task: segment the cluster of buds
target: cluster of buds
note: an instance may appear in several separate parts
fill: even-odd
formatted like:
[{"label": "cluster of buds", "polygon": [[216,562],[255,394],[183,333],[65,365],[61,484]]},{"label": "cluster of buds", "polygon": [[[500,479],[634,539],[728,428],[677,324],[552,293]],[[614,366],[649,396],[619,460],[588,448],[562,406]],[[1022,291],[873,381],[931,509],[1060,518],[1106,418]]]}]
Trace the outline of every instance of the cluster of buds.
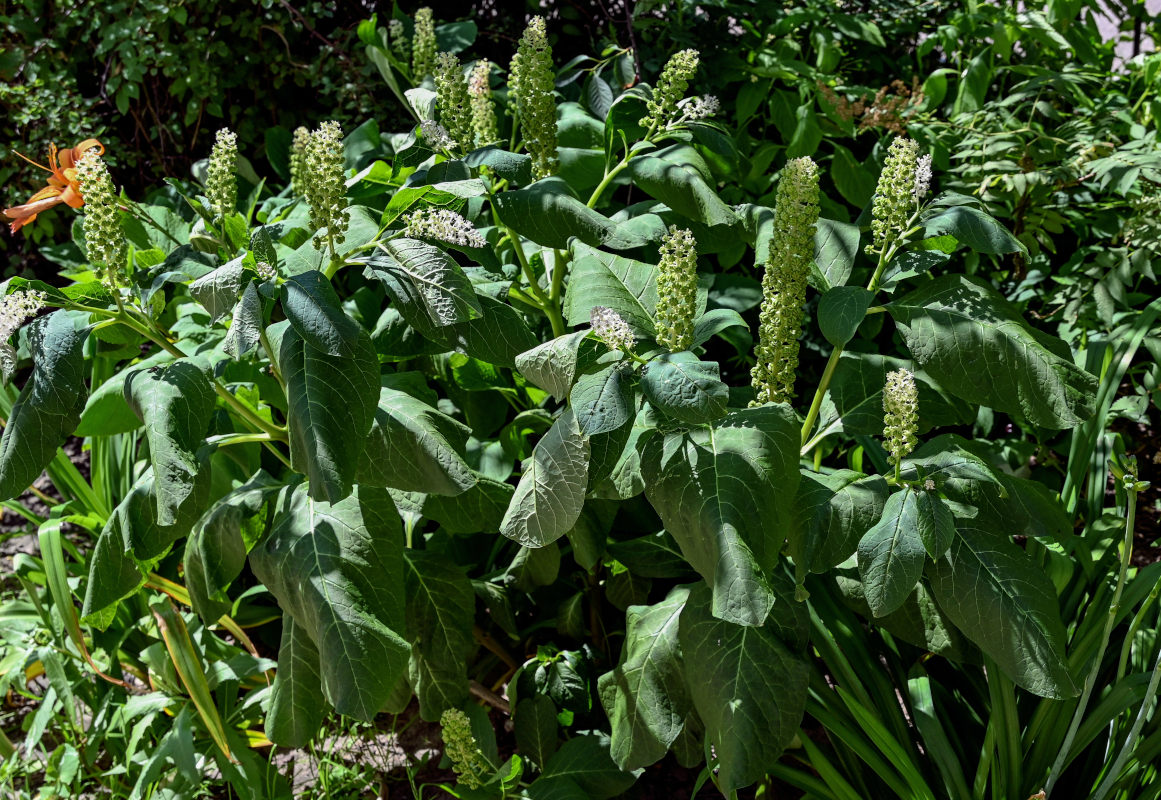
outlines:
[{"label": "cluster of buds", "polygon": [[453,53],[442,52],[437,55],[435,78],[440,123],[463,152],[469,151],[473,148],[474,134],[471,103],[467,87],[459,60]]},{"label": "cluster of buds", "polygon": [[294,131],[292,145],[290,153],[290,168],[292,188],[296,196],[305,197],[307,193],[307,154],[311,136],[310,132],[306,127],[300,126]]},{"label": "cluster of buds", "polygon": [[510,96],[515,102],[525,148],[531,157],[534,176],[538,179],[554,174],[558,168],[556,110],[554,94],[554,70],[551,48],[548,43],[544,18],[538,16],[533,18],[525,29],[510,67]]},{"label": "cluster of buds", "polygon": [[237,145],[236,135],[227,128],[218,130],[209,161],[206,183],[206,193],[216,220],[221,221],[224,217],[234,213],[237,203],[237,181],[236,177]]},{"label": "cluster of buds", "polygon": [[422,7],[416,11],[414,19],[414,38],[412,44],[412,77],[416,83],[420,82],[425,76],[433,73],[436,65],[435,57],[437,48],[433,14],[431,7]]},{"label": "cluster of buds", "polygon": [[762,282],[763,300],[760,313],[759,341],[755,351],[756,361],[751,373],[756,396],[753,406],[769,402],[789,402],[794,396],[794,382],[798,361],[799,343],[807,283],[814,250],[814,231],[818,219],[819,178],[817,166],[809,157],[790,160],[784,169],[777,191],[775,210],[774,233]]},{"label": "cluster of buds", "polygon": [[463,247],[481,248],[486,246],[487,242],[471,223],[461,215],[448,209],[427,208],[414,211],[405,218],[404,236],[411,238],[431,239]]},{"label": "cluster of buds", "polygon": [[687,98],[678,104],[683,119],[691,121],[697,121],[706,119],[716,114],[720,108],[720,103],[717,97],[710,95]]},{"label": "cluster of buds", "polygon": [[127,249],[125,238],[120,222],[117,196],[107,167],[100,155],[91,149],[78,162],[77,175],[85,201],[85,214],[83,227],[85,237],[86,255],[91,263],[104,265],[107,280],[112,282],[125,260]]},{"label": "cluster of buds", "polygon": [[274,281],[277,277],[277,270],[270,263],[263,261],[257,261],[255,265],[255,272],[262,281]]},{"label": "cluster of buds", "polygon": [[485,145],[496,141],[500,138],[490,84],[491,65],[488,60],[482,59],[476,63],[470,74],[469,85],[472,124],[477,145]]},{"label": "cluster of buds", "polygon": [[455,142],[446,128],[432,120],[422,120],[420,124],[420,136],[431,149],[438,151],[447,151],[455,147]]},{"label": "cluster of buds", "polygon": [[672,352],[688,350],[692,345],[697,291],[696,242],[691,231],[671,226],[658,249],[661,255],[657,283],[658,296],[657,313],[657,342]]},{"label": "cluster of buds", "polygon": [[917,159],[915,180],[913,193],[916,203],[921,203],[928,194],[932,177],[932,156],[929,154],[924,154]]},{"label": "cluster of buds", "polygon": [[883,169],[880,175],[872,203],[872,242],[866,249],[867,254],[884,253],[902,233],[916,201],[918,145],[914,140],[898,136],[890,145]]},{"label": "cluster of buds", "polygon": [[905,368],[887,374],[883,395],[884,421],[884,437],[889,455],[890,462],[897,465],[909,454],[913,451],[917,443],[918,413],[918,394],[914,375]]},{"label": "cluster of buds", "polygon": [[[344,170],[343,135],[341,127],[335,120],[322,123],[310,136],[306,154],[306,197],[311,210],[312,224],[318,229],[326,228],[332,247],[344,240],[343,232],[349,220],[345,207],[345,177]],[[322,237],[316,237],[316,246],[322,247]]]},{"label": "cluster of buds", "polygon": [[30,318],[39,312],[44,305],[45,297],[43,292],[31,290],[18,291],[0,298],[0,380],[7,382],[16,366],[16,351],[8,342],[9,338]]},{"label": "cluster of buds", "polygon": [[478,789],[486,783],[489,774],[493,771],[474,737],[469,720],[464,712],[458,709],[450,709],[443,712],[440,721],[445,749],[445,753],[461,783],[473,790]]},{"label": "cluster of buds", "polygon": [[406,32],[405,26],[402,21],[394,18],[388,22],[388,36],[389,46],[392,52],[399,61],[405,63],[409,62],[411,57],[411,42]]},{"label": "cluster of buds", "polygon": [[696,73],[699,63],[699,52],[694,49],[687,49],[674,54],[665,65],[653,91],[653,98],[647,103],[648,115],[640,120],[640,125],[651,131],[668,126],[678,115],[678,104],[683,98],[690,82]]},{"label": "cluster of buds", "polygon": [[601,306],[594,306],[591,311],[590,322],[593,334],[612,351],[618,351],[626,353],[633,352],[636,342],[636,337],[626,322],[614,310]]}]

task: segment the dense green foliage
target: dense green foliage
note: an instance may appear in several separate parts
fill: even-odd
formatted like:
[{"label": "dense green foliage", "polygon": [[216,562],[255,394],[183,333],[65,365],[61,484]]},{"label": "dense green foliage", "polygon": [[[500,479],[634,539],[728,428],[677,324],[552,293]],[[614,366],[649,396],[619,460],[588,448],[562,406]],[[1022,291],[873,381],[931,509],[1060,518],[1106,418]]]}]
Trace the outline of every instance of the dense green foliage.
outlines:
[{"label": "dense green foliage", "polygon": [[[240,798],[291,796],[269,748],[311,748],[342,719],[418,718],[441,726],[454,797],[610,798],[639,792],[646,768],[661,762],[730,797],[792,787],[813,798],[1153,797],[1160,791],[1161,566],[1133,564],[1135,517],[1156,518],[1147,477],[1153,453],[1119,430],[1156,425],[1160,302],[1153,267],[1160,168],[1161,56],[1139,57],[1117,69],[1085,2],[1035,4],[857,12],[829,7],[637,5],[632,39],[565,63],[553,54],[553,20],[533,19],[503,65],[472,61],[476,23],[394,13],[357,26],[364,54],[403,113],[294,133],[222,132],[194,182],[174,178],[139,201],[115,196],[96,153],[81,158],[77,188],[85,199],[70,242],[48,248],[61,277],[3,283],[0,362],[17,377],[0,395],[0,496],[35,527],[39,555],[19,554],[1,622],[0,685],[35,700],[14,745],[4,736],[0,781],[22,796],[64,796],[101,784],[129,797],[195,797],[214,777]],[[45,470],[59,496],[41,516],[18,498]],[[88,477],[60,449],[71,436],[85,440]],[[168,100],[220,101],[230,86]]]}]

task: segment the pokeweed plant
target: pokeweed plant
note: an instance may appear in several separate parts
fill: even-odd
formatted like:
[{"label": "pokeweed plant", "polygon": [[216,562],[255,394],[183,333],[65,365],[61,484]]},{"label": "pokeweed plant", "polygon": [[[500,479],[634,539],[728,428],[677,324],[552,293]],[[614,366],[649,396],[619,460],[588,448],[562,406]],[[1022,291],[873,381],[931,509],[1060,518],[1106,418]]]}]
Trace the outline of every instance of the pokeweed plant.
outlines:
[{"label": "pokeweed plant", "polygon": [[[1041,564],[1048,547],[1070,551],[1071,523],[1051,488],[999,469],[987,445],[960,435],[985,407],[1048,438],[1093,416],[1097,383],[1061,341],[1035,328],[987,282],[956,270],[965,252],[998,259],[1025,247],[969,196],[932,193],[932,162],[911,139],[893,140],[863,225],[819,217],[819,166],[805,156],[782,165],[774,208],[721,200],[717,175],[736,157],[728,131],[712,122],[714,98],[686,96],[699,68],[696,50],[675,54],[656,84],[560,103],[544,20],[532,20],[513,60],[506,93],[491,91],[492,72],[438,50],[428,10],[413,27],[360,30],[371,57],[419,123],[389,135],[365,125],[344,139],[337,122],[294,135],[291,185],[278,193],[237,183],[235,137],[219,134],[203,190],[180,181],[142,205],[117,196],[97,152],[81,157],[84,222],[74,232],[83,257],[65,288],[16,278],[3,285],[13,364],[30,368],[0,440],[0,496],[15,499],[50,465],[66,437],[82,434],[96,453],[109,438],[134,434],[132,482],[101,509],[82,589],[78,651],[116,624],[149,586],[179,587],[208,631],[250,606],[280,613],[277,671],[263,703],[266,738],[297,747],[317,734],[328,708],[361,720],[417,702],[422,718],[442,721],[461,796],[616,797],[670,750],[728,796],[767,777],[789,745],[813,748],[800,730],[806,710],[826,725],[812,654],[830,656],[824,609],[851,604],[873,630],[898,631],[915,615],[985,658],[989,677],[1064,708],[1088,683],[1085,660],[1067,651],[1057,585]],[[762,290],[742,295],[711,259],[740,241],[752,252]],[[832,348],[817,386],[796,379],[804,324]],[[512,714],[519,753],[502,761],[488,717],[472,697]],[[859,334],[902,342],[904,359],[853,346]],[[99,666],[117,680],[124,666],[114,643]],[[194,709],[211,720],[204,696],[190,688]],[[1039,789],[1052,765],[1027,780]]]}]

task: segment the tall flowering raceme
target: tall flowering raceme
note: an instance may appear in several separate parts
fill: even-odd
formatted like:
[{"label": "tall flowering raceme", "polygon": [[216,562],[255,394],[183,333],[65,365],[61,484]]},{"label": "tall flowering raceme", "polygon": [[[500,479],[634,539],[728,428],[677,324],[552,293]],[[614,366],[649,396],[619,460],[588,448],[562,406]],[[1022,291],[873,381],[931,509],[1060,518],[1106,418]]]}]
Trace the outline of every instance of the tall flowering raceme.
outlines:
[{"label": "tall flowering raceme", "polygon": [[[345,184],[342,128],[337,121],[328,121],[323,123],[311,134],[306,156],[306,195],[311,211],[312,224],[317,228],[327,230],[327,238],[332,248],[344,240],[343,232],[349,220],[345,207]],[[322,247],[322,239],[316,236],[316,246]]]},{"label": "tall flowering raceme", "polygon": [[441,52],[437,57],[435,80],[437,91],[437,105],[440,123],[464,153],[473,149],[475,136],[473,127],[472,108],[467,86],[459,60],[453,53]]},{"label": "tall flowering raceme", "polygon": [[798,360],[799,342],[808,276],[814,250],[814,233],[819,214],[819,169],[809,157],[788,161],[781,177],[776,195],[774,233],[762,282],[763,298],[760,314],[759,341],[755,350],[756,362],[751,374],[756,396],[754,406],[770,402],[789,402],[794,396],[794,383]]},{"label": "tall flowering raceme", "polygon": [[486,59],[480,59],[472,69],[469,80],[469,90],[471,109],[472,126],[474,131],[476,144],[481,146],[497,141],[499,137],[498,125],[490,85],[491,63]]},{"label": "tall flowering raceme", "polygon": [[216,220],[221,221],[224,217],[234,213],[237,203],[237,187],[236,170],[237,154],[236,135],[228,129],[220,129],[216,135],[216,140],[211,152],[206,183],[206,192],[214,213]]},{"label": "tall flowering raceme", "polygon": [[401,20],[395,19],[391,19],[388,24],[389,45],[392,52],[399,61],[407,64],[411,58],[411,41],[406,32],[404,24]]},{"label": "tall flowering raceme", "polygon": [[477,248],[485,247],[487,243],[483,236],[476,230],[472,223],[459,214],[448,209],[428,209],[415,210],[405,218],[404,236],[411,238],[431,239],[454,245]]},{"label": "tall flowering raceme", "polygon": [[688,350],[692,346],[694,321],[696,310],[697,280],[696,262],[697,258],[696,242],[691,231],[671,226],[659,249],[661,256],[657,283],[658,293],[657,316],[657,342],[672,352]]},{"label": "tall flowering raceme", "polygon": [[310,143],[311,134],[308,128],[301,126],[294,131],[290,157],[290,168],[292,188],[295,194],[300,197],[306,197],[308,189],[307,170],[307,153]]},{"label": "tall flowering raceme", "polygon": [[528,25],[519,43],[517,54],[512,59],[510,70],[510,96],[515,102],[525,149],[531,157],[534,176],[538,179],[554,174],[558,168],[556,114],[554,91],[555,72],[552,59],[552,50],[548,43],[545,22],[542,17],[534,17]]},{"label": "tall flowering raceme", "polygon": [[100,155],[95,151],[90,151],[78,162],[77,177],[87,202],[83,226],[87,258],[93,263],[104,266],[106,279],[115,285],[126,258],[127,247],[120,221],[117,197],[108,169]]},{"label": "tall flowering raceme", "polygon": [[441,716],[440,722],[446,754],[461,783],[473,790],[482,787],[486,782],[491,769],[472,731],[470,722],[466,714],[458,709],[447,709]]},{"label": "tall flowering raceme", "polygon": [[48,167],[17,153],[19,157],[50,174],[46,186],[38,191],[24,204],[3,209],[3,213],[10,221],[10,230],[14,234],[24,226],[35,221],[38,214],[61,203],[75,209],[81,208],[85,201],[77,176],[77,164],[87,152],[94,149],[102,156],[105,151],[104,147],[97,139],[87,139],[72,149],[58,150],[54,143],[49,145]]},{"label": "tall flowering raceme", "polygon": [[[872,203],[872,243],[865,248],[868,254],[884,254],[901,235],[918,199],[920,185],[917,181],[918,145],[914,140],[901,137],[894,140],[889,148]],[[926,182],[930,182],[930,160],[927,164],[927,180],[922,187],[925,194],[927,189]]]},{"label": "tall flowering raceme", "polygon": [[884,438],[889,457],[889,461],[897,467],[905,457],[911,453],[917,444],[918,416],[918,394],[914,375],[905,368],[887,374],[883,395],[884,423]]},{"label": "tall flowering raceme", "polygon": [[28,290],[17,291],[0,298],[0,381],[7,382],[15,369],[17,357],[15,348],[8,341],[23,325],[26,321],[38,313],[44,304],[45,296],[43,292]]},{"label": "tall flowering raceme", "polygon": [[426,76],[434,73],[436,66],[436,39],[432,9],[428,7],[422,7],[416,11],[414,19],[414,37],[411,44],[412,50],[412,75],[416,83],[420,82]]},{"label": "tall flowering raceme", "polygon": [[[679,116],[678,104],[683,98],[690,82],[696,73],[700,59],[699,52],[694,49],[687,49],[674,54],[665,65],[653,91],[653,98],[647,103],[648,115],[640,120],[640,124],[651,131],[666,127]],[[706,110],[700,107],[699,112]],[[709,114],[714,109],[710,107]]]}]

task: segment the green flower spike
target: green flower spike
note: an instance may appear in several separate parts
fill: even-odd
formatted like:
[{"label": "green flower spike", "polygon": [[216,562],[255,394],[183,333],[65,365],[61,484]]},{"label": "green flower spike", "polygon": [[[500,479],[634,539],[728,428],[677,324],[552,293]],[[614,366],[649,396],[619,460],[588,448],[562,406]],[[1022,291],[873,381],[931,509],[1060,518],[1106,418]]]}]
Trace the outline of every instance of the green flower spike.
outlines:
[{"label": "green flower spike", "polygon": [[469,84],[472,124],[475,134],[476,145],[485,145],[499,140],[498,125],[489,81],[490,77],[491,65],[488,60],[484,59],[477,62],[470,73]]},{"label": "green flower spike", "polygon": [[111,283],[115,283],[115,277],[125,262],[127,248],[120,222],[117,197],[109,172],[102,158],[94,151],[88,151],[77,164],[78,179],[85,202],[84,230],[86,254],[90,262],[102,265],[105,269],[105,277]]},{"label": "green flower spike", "polygon": [[769,402],[789,402],[794,396],[794,385],[807,282],[814,251],[814,232],[818,217],[819,178],[817,166],[809,157],[788,161],[781,177],[776,196],[774,233],[762,282],[763,298],[760,314],[759,340],[755,352],[756,362],[751,372],[756,398],[751,404],[756,406]]},{"label": "green flower spike", "polygon": [[217,132],[215,143],[210,155],[206,184],[206,193],[211,205],[215,219],[220,222],[224,217],[234,213],[237,203],[237,187],[236,170],[237,154],[236,135],[228,129],[223,128]]},{"label": "green flower spike", "polygon": [[412,78],[418,84],[426,76],[434,73],[436,65],[436,39],[432,9],[428,7],[422,7],[416,11],[414,19],[414,38],[412,44]]},{"label": "green flower spike", "polygon": [[551,48],[548,44],[545,23],[543,17],[534,17],[528,25],[520,41],[517,54],[513,57],[510,69],[510,96],[514,99],[525,148],[531,157],[534,176],[538,179],[554,174],[558,168],[556,114],[554,91],[555,70],[553,65]]},{"label": "green flower spike", "polygon": [[917,199],[917,174],[918,144],[913,140],[900,136],[891,143],[872,203],[872,228],[873,242],[866,247],[867,254],[884,253],[903,232],[904,226],[911,215]]},{"label": "green flower spike", "polygon": [[[343,134],[340,124],[334,120],[322,123],[310,136],[306,160],[306,195],[311,211],[312,224],[318,229],[326,229],[332,247],[344,240],[343,232],[349,220],[349,216],[345,211],[345,176],[344,171]],[[322,247],[323,238],[316,236],[315,247]]]},{"label": "green flower spike", "polygon": [[699,64],[699,52],[694,49],[687,49],[673,55],[663,69],[648,105],[648,115],[640,120],[640,125],[650,130],[664,128],[679,116],[678,104],[684,97],[689,84],[696,72]]},{"label": "green flower spike", "polygon": [[884,421],[884,436],[890,463],[897,465],[917,446],[918,408],[917,388],[914,375],[905,368],[887,374],[883,395]]},{"label": "green flower spike", "polygon": [[470,720],[462,710],[450,709],[443,712],[440,721],[445,752],[460,782],[472,790],[478,789],[486,783],[489,775],[492,771],[471,730]]},{"label": "green flower spike", "polygon": [[440,122],[464,153],[473,149],[474,137],[471,102],[461,66],[458,59],[454,54],[442,52],[437,55],[435,78],[437,90],[437,104]]},{"label": "green flower spike", "polygon": [[292,146],[290,154],[290,168],[292,189],[296,196],[305,198],[308,192],[307,169],[307,153],[310,141],[310,131],[305,127],[300,126],[294,131]]},{"label": "green flower spike", "polygon": [[391,19],[388,24],[388,33],[389,45],[392,52],[399,61],[405,63],[410,62],[411,56],[411,41],[406,32],[405,26],[401,20],[395,19]]},{"label": "green flower spike", "polygon": [[691,231],[671,226],[659,249],[661,255],[657,285],[658,294],[657,315],[657,342],[672,352],[688,350],[692,345],[697,289],[696,252],[696,242]]}]

